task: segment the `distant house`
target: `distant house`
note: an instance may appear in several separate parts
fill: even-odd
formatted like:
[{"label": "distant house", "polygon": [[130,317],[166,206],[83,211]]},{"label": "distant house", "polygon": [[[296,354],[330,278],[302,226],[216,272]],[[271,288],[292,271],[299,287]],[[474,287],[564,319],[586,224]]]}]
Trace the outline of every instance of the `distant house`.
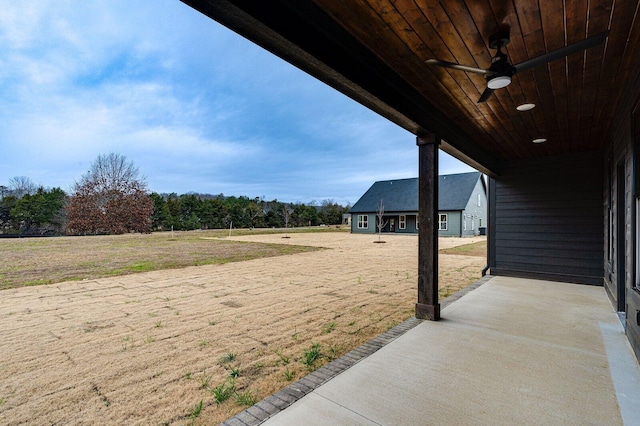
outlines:
[{"label": "distant house", "polygon": [[[351,218],[351,233],[376,233],[381,200],[384,208],[382,233],[417,233],[419,225],[418,206],[418,178],[403,179],[375,182],[349,211]],[[487,222],[487,189],[485,181],[479,172],[465,173],[439,176],[438,228],[440,236],[473,236],[484,232]]]}]

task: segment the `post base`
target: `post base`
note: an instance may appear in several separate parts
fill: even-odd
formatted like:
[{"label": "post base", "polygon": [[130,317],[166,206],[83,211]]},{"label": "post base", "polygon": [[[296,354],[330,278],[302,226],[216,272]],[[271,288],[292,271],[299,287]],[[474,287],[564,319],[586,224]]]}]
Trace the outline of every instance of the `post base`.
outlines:
[{"label": "post base", "polygon": [[433,321],[437,321],[441,319],[440,314],[440,304],[433,305],[429,305],[418,303],[416,303],[415,308],[415,314],[416,318],[421,319],[425,319]]}]

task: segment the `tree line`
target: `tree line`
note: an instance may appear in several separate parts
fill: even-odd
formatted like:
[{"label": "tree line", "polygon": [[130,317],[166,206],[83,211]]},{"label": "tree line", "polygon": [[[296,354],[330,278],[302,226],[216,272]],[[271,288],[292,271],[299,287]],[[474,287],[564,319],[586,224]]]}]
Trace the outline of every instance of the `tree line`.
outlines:
[{"label": "tree line", "polygon": [[152,219],[152,228],[168,230],[219,229],[232,227],[243,228],[276,228],[341,224],[342,216],[349,209],[329,200],[323,201],[320,205],[299,203],[286,203],[275,200],[267,201],[261,198],[251,198],[244,196],[225,196],[221,194],[216,196],[191,194],[163,194],[151,193],[151,197],[154,205]]},{"label": "tree line", "polygon": [[121,154],[100,155],[92,164],[89,172],[73,185],[72,191],[68,194],[60,188],[47,189],[34,184],[26,177],[10,178],[8,186],[0,185],[0,234],[47,235],[119,234],[129,232],[148,232],[166,230],[183,230],[237,228],[276,228],[325,225],[336,225],[342,223],[342,216],[349,208],[327,199],[319,203],[287,203],[276,200],[267,201],[262,198],[255,198],[191,193],[179,195],[175,193],[163,194],[148,191],[144,179],[139,176],[138,169]]}]

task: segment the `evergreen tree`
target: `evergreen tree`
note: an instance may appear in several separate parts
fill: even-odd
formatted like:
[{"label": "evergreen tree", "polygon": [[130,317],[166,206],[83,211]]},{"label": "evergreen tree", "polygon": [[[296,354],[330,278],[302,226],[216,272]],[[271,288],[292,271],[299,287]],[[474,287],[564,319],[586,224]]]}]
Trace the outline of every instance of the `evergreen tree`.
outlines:
[{"label": "evergreen tree", "polygon": [[149,195],[153,201],[153,211],[151,219],[152,225],[152,230],[160,230],[165,229],[165,224],[170,222],[171,217],[168,206],[163,197],[157,193],[154,192]]},{"label": "evergreen tree", "polygon": [[48,233],[61,234],[64,226],[64,215],[62,214],[66,199],[66,195],[62,189],[56,188],[48,191],[41,187],[32,195],[27,193],[20,199],[15,204],[10,212],[12,220],[19,225],[20,230],[27,233],[31,232],[41,234]]}]

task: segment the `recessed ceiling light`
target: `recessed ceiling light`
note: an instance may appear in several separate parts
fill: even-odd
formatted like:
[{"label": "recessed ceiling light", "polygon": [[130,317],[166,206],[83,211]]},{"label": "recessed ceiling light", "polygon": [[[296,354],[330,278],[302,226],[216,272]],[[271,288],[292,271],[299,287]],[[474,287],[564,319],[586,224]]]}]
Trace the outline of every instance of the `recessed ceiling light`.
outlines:
[{"label": "recessed ceiling light", "polygon": [[518,106],[515,108],[519,111],[527,111],[533,109],[535,106],[535,104],[531,103],[526,103]]},{"label": "recessed ceiling light", "polygon": [[548,140],[545,138],[538,138],[533,140],[533,143],[539,144],[540,143],[546,142]]}]

